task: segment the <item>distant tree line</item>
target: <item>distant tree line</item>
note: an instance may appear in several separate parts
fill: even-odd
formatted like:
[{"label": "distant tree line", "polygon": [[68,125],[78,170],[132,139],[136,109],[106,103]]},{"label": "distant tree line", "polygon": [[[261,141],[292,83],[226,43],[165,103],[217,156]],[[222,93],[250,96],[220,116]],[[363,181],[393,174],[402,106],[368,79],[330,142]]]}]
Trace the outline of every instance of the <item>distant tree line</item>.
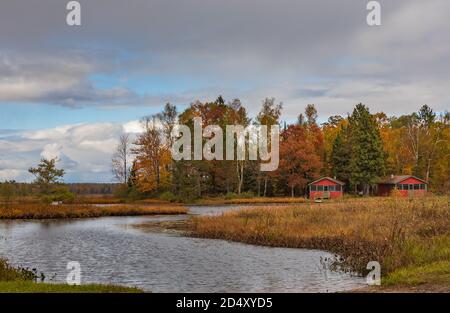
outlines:
[{"label": "distant tree line", "polygon": [[[153,196],[158,196],[168,199],[188,200],[208,196],[306,196],[308,183],[322,176],[331,176],[344,181],[348,192],[370,194],[382,176],[392,174],[412,174],[429,181],[431,190],[444,194],[449,191],[450,116],[448,112],[437,114],[425,104],[418,112],[398,117],[389,117],[383,112],[372,114],[366,105],[358,104],[348,116],[330,116],[326,123],[319,124],[315,105],[308,104],[295,123],[289,124],[280,120],[283,105],[272,98],[265,99],[257,116],[253,119],[248,116],[247,111],[238,98],[226,103],[220,96],[213,102],[195,102],[179,114],[175,106],[167,103],[162,112],[142,119],[144,132],[135,139],[123,135],[112,160],[114,174],[122,187],[118,189],[121,196],[135,198]],[[190,126],[193,134],[193,117],[201,117],[204,125],[220,125],[224,130],[226,125],[279,125],[282,130],[280,138],[280,162],[278,170],[271,172],[260,172],[259,162],[246,159],[242,161],[194,160],[175,161],[171,158],[170,149],[174,139],[170,133],[177,123]]]},{"label": "distant tree line", "polygon": [[[317,110],[313,104],[307,105],[294,123],[289,124],[280,120],[283,107],[282,103],[277,103],[274,98],[266,98],[255,118],[250,118],[245,108],[237,98],[228,103],[220,96],[213,102],[195,102],[179,114],[175,106],[167,103],[161,113],[144,117],[141,121],[144,131],[134,138],[127,134],[121,135],[116,151],[112,157],[112,167],[117,183],[93,183],[65,184],[62,179],[66,171],[57,167],[57,159],[42,159],[36,167],[31,167],[29,171],[35,178],[32,183],[18,183],[14,181],[0,182],[0,202],[7,207],[18,197],[37,196],[44,202],[72,202],[77,194],[111,194],[131,200],[149,197],[160,197],[166,200],[190,201],[196,198],[214,196],[236,197],[271,196],[303,196],[307,194],[308,183],[322,176],[331,176],[346,182],[346,191],[352,193],[372,194],[378,181],[387,174],[411,174],[428,181],[430,190],[437,193],[448,193],[450,189],[450,116],[448,112],[437,114],[427,105],[422,106],[419,111],[397,117],[389,117],[383,112],[373,113],[363,104],[356,105],[352,113],[345,117],[337,115],[329,117],[325,123],[319,124]],[[280,160],[278,170],[271,172],[260,172],[260,161],[250,160],[247,152],[244,160],[189,160],[173,161],[170,150],[173,142],[172,131],[177,124],[187,125],[194,134],[193,117],[201,117],[204,125],[217,125],[224,129],[229,125],[277,125],[281,126],[280,143]]]},{"label": "distant tree line", "polygon": [[9,209],[15,201],[26,202],[28,197],[31,202],[37,197],[39,201],[47,204],[54,203],[58,204],[63,203],[73,203],[77,194],[112,194],[118,184],[64,184],[62,179],[65,173],[64,169],[57,168],[58,158],[50,159],[42,158],[36,167],[32,167],[28,170],[35,178],[32,183],[18,183],[12,180],[8,181],[0,182],[0,208]]}]

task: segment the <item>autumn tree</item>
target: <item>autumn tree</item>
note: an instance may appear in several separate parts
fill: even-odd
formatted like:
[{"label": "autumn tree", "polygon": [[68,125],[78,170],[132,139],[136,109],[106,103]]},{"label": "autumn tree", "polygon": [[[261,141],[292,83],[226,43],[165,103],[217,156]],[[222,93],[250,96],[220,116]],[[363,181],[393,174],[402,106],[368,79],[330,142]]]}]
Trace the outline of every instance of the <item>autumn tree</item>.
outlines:
[{"label": "autumn tree", "polygon": [[[237,169],[235,161],[221,160],[183,160],[177,162],[177,171],[188,172],[183,175],[176,172],[178,192],[186,188],[194,192],[198,198],[204,193],[211,194],[229,193],[238,189],[237,175]],[[193,119],[197,117],[201,117],[203,124],[203,128],[209,125],[218,125],[222,130],[226,130],[226,125],[230,125],[235,123],[236,119],[240,118],[240,114],[246,113],[237,100],[233,101],[232,103],[226,104],[223,98],[220,95],[215,101],[203,103],[199,101],[195,101],[183,112],[179,115],[179,123],[190,127],[192,137],[194,133]],[[213,138],[203,138],[203,143]],[[222,142],[225,146],[225,135]],[[186,181],[191,185],[186,187]],[[233,110],[234,105],[237,110]]]},{"label": "autumn tree", "polygon": [[145,192],[153,192],[158,191],[167,185],[169,177],[169,165],[171,160],[170,149],[164,141],[162,132],[158,125],[158,118],[155,116],[145,118],[141,121],[144,128],[144,133],[140,134],[135,142],[132,151],[135,156],[136,164],[135,163],[136,169],[137,185],[140,191]]},{"label": "autumn tree", "polygon": [[318,116],[317,111],[314,104],[308,104],[305,109],[306,123],[309,125],[316,125]]},{"label": "autumn tree", "polygon": [[[335,115],[328,118],[327,122],[323,123],[321,130],[323,136],[324,154],[324,175],[331,175],[333,172],[334,165],[333,158],[333,151],[335,150],[334,143],[336,138],[348,121],[341,116]],[[337,174],[333,174],[335,176]]]},{"label": "autumn tree", "polygon": [[[242,105],[240,99],[234,99],[229,105],[227,122],[234,125],[243,125],[241,126],[246,127],[250,124],[250,120],[247,115],[246,109]],[[234,160],[235,165],[237,181],[237,194],[240,195],[243,187],[245,166],[248,160],[248,150],[246,153],[244,160],[239,160],[236,158],[235,162]],[[247,146],[249,139],[247,136],[244,143]],[[235,138],[235,143],[237,146],[237,138]]]},{"label": "autumn tree", "polygon": [[176,106],[169,103],[166,103],[165,107],[161,113],[156,114],[155,118],[161,123],[163,135],[167,146],[172,146],[173,142],[172,132],[176,124],[178,115]]},{"label": "autumn tree", "polygon": [[302,191],[304,191],[309,182],[318,178],[323,165],[320,155],[317,154],[315,138],[309,133],[307,128],[303,125],[291,125],[281,134],[280,155],[280,161],[279,168],[277,172],[278,178],[287,183],[287,185],[290,189],[291,196],[294,197],[296,187]]},{"label": "autumn tree", "polygon": [[[283,106],[281,102],[278,104],[275,103],[275,98],[267,98],[263,101],[261,110],[256,118],[256,125],[266,125],[269,132],[273,125],[279,125],[279,120],[281,116]],[[267,173],[257,172],[258,178],[258,195],[260,195],[260,185],[262,179],[264,182],[263,196],[267,195],[268,184],[270,175]],[[271,149],[270,144],[267,149]]]},{"label": "autumn tree", "polygon": [[450,112],[446,112],[441,114],[433,129],[433,133],[432,148],[430,152],[429,166],[427,169],[427,173],[429,176],[429,180],[433,189],[437,192],[442,193],[448,193],[450,189]]},{"label": "autumn tree", "polygon": [[119,182],[123,184],[127,184],[130,170],[128,165],[129,165],[130,160],[129,160],[131,152],[131,142],[129,134],[122,134],[119,138],[119,142],[113,155],[112,160],[112,170],[115,177]]}]

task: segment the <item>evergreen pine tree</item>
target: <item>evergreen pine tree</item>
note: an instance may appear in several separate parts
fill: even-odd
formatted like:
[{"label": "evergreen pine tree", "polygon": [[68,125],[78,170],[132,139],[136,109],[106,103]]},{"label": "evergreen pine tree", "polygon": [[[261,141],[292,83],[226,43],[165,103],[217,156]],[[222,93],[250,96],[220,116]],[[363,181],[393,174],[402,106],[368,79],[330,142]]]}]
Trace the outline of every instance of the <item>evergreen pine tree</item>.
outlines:
[{"label": "evergreen pine tree", "polygon": [[360,187],[364,194],[370,193],[370,187],[374,185],[378,180],[380,176],[384,174],[385,164],[385,159],[383,150],[381,137],[374,118],[370,113],[367,107],[362,104],[358,104],[355,108],[349,120],[349,125],[351,132],[351,145],[352,149],[351,153],[350,166],[351,171],[350,180],[352,186]]},{"label": "evergreen pine tree", "polygon": [[332,152],[332,156],[331,156],[333,167],[333,175],[338,179],[344,181],[348,185],[350,181],[351,171],[350,165],[351,157],[351,153],[352,149],[350,141],[350,135],[349,128],[346,126],[344,126],[337,135],[333,143]]}]

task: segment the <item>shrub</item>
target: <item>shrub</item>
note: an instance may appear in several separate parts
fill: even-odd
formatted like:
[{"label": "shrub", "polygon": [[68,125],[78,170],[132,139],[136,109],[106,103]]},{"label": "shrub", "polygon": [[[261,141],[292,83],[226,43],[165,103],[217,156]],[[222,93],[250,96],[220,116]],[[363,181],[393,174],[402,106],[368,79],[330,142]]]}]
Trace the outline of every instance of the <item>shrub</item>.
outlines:
[{"label": "shrub", "polygon": [[229,200],[234,199],[237,197],[237,194],[233,192],[229,192],[225,195],[224,199],[225,197],[225,200]]},{"label": "shrub", "polygon": [[31,270],[24,268],[16,268],[9,265],[6,260],[0,258],[0,281],[15,281],[22,280],[33,281],[37,280],[38,276],[36,270]]},{"label": "shrub", "polygon": [[158,197],[162,200],[165,201],[172,202],[176,201],[176,197],[172,192],[168,191],[164,192]]},{"label": "shrub", "polygon": [[116,187],[115,186],[114,193],[113,193],[115,197],[122,199],[126,199],[128,196],[129,187],[127,185],[121,184]]},{"label": "shrub", "polygon": [[392,189],[390,193],[390,196],[393,197],[400,197],[402,196],[399,190],[396,187]]},{"label": "shrub", "polygon": [[237,196],[240,198],[248,199],[253,198],[255,197],[254,193],[249,191],[250,192],[244,192]]}]

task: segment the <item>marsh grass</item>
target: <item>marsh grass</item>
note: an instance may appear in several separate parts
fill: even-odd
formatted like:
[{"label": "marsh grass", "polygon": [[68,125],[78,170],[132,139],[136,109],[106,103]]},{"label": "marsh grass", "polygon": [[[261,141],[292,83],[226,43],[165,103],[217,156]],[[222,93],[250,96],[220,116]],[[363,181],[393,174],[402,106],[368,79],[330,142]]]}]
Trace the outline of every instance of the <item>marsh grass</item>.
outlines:
[{"label": "marsh grass", "polygon": [[219,216],[194,217],[190,230],[193,236],[222,239],[269,246],[320,249],[329,251],[343,257],[343,262],[339,265],[341,269],[365,274],[367,262],[374,260],[381,263],[383,276],[389,280],[390,275],[401,275],[400,269],[427,267],[428,269],[441,268],[435,264],[449,264],[450,256],[450,213],[448,197],[432,197],[408,199],[395,198],[377,198],[349,199],[319,204],[313,203],[282,207],[259,207],[227,212]]},{"label": "marsh grass", "polygon": [[0,281],[33,281],[37,280],[38,276],[36,272],[28,269],[22,268],[18,268],[10,266],[5,259],[0,258]]},{"label": "marsh grass", "polygon": [[0,219],[45,219],[68,218],[89,218],[107,216],[125,216],[148,215],[182,214],[187,214],[187,208],[175,205],[146,205],[142,204],[138,205],[126,205],[126,204],[106,206],[84,205],[79,204],[63,205],[33,204],[14,204],[7,208],[0,208]]}]

